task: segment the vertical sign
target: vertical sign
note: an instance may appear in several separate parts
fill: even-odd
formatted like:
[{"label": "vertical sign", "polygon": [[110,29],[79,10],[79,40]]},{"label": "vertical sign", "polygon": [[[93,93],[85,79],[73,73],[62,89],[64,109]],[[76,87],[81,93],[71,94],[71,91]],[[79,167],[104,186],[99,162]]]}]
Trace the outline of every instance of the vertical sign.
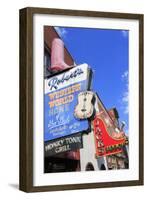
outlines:
[{"label": "vertical sign", "polygon": [[44,141],[48,141],[70,135],[76,133],[80,132],[85,131],[89,128],[89,125],[87,120],[79,120],[74,117],[74,109],[78,102],[78,94],[83,91],[87,90],[90,83],[89,84],[90,73],[90,69],[87,64],[83,64],[78,66],[77,66],[65,72],[53,76],[48,79],[45,79],[45,83],[44,106]]},{"label": "vertical sign", "polygon": [[[112,154],[116,154],[122,152],[122,148],[126,143],[126,139],[125,137],[121,138],[115,138],[111,136],[115,134],[110,135],[110,133],[107,127],[107,124],[103,121],[106,119],[103,119],[99,116],[101,115],[97,115],[94,120],[93,122],[94,132],[95,143],[96,151],[96,155],[97,157],[102,156],[110,155]],[[115,129],[114,130],[115,132]]]}]

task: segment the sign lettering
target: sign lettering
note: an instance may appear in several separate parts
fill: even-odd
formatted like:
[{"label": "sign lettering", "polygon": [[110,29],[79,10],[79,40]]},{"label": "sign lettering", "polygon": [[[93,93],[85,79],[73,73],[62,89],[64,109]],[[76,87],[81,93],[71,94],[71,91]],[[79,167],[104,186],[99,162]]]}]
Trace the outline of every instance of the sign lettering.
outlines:
[{"label": "sign lettering", "polygon": [[[88,130],[89,126],[88,121],[86,120],[81,120],[81,121],[75,118],[74,113],[75,108],[78,102],[78,94],[83,91],[87,90],[87,88],[89,84],[89,75],[90,69],[87,64],[82,64],[67,71],[45,80],[45,84],[44,105],[44,141],[50,141],[55,139],[60,138],[77,133]],[[62,149],[58,150],[62,152]]]},{"label": "sign lettering", "polygon": [[81,133],[77,133],[79,134],[74,134],[73,136],[69,136],[59,139],[58,139],[48,142],[45,143],[45,156],[52,156],[56,154],[65,152],[70,151],[76,150],[84,147],[83,146],[83,145]]},{"label": "sign lettering", "polygon": [[111,136],[106,128],[107,125],[104,122],[101,118],[100,115],[97,115],[94,120],[93,122],[94,130],[95,145],[96,151],[96,155],[97,157],[102,156],[110,155],[112,154],[116,154],[122,152],[122,148],[126,143],[126,138],[116,139]]}]

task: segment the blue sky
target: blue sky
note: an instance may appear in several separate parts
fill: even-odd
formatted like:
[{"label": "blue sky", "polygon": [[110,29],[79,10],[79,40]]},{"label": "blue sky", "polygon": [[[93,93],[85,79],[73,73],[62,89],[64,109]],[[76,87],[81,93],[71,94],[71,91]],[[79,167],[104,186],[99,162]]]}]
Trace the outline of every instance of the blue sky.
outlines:
[{"label": "blue sky", "polygon": [[97,92],[104,104],[107,109],[114,107],[116,107],[119,113],[120,121],[126,121],[126,127],[125,129],[128,133],[128,40],[129,35],[128,31],[124,30],[107,30],[92,28],[78,28],[60,27],[56,27],[56,31],[57,31],[64,42],[65,45],[77,64],[88,63],[86,64],[90,65],[93,71],[93,81],[92,86],[93,90]]}]

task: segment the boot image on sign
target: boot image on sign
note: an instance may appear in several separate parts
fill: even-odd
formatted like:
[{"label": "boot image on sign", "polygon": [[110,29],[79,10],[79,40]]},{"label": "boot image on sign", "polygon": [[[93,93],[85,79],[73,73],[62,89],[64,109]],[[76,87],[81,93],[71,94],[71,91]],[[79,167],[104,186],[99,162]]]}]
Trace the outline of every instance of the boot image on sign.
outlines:
[{"label": "boot image on sign", "polygon": [[62,40],[57,38],[55,38],[52,43],[51,54],[51,71],[57,72],[60,71],[73,67],[74,66],[71,66],[67,65],[64,61],[64,44]]}]

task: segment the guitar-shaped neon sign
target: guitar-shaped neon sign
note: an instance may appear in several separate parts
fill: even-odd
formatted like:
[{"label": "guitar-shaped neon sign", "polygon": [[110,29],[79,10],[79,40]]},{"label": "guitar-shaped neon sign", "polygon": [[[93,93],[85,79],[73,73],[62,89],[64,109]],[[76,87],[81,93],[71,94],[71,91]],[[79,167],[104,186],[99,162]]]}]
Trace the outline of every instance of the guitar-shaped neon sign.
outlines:
[{"label": "guitar-shaped neon sign", "polygon": [[91,118],[94,114],[94,105],[93,107],[94,100],[95,96],[94,98],[94,93],[90,91],[83,91],[85,92],[81,92],[78,96],[78,103],[76,107],[75,108],[74,112],[74,116],[79,119],[86,119]]}]

